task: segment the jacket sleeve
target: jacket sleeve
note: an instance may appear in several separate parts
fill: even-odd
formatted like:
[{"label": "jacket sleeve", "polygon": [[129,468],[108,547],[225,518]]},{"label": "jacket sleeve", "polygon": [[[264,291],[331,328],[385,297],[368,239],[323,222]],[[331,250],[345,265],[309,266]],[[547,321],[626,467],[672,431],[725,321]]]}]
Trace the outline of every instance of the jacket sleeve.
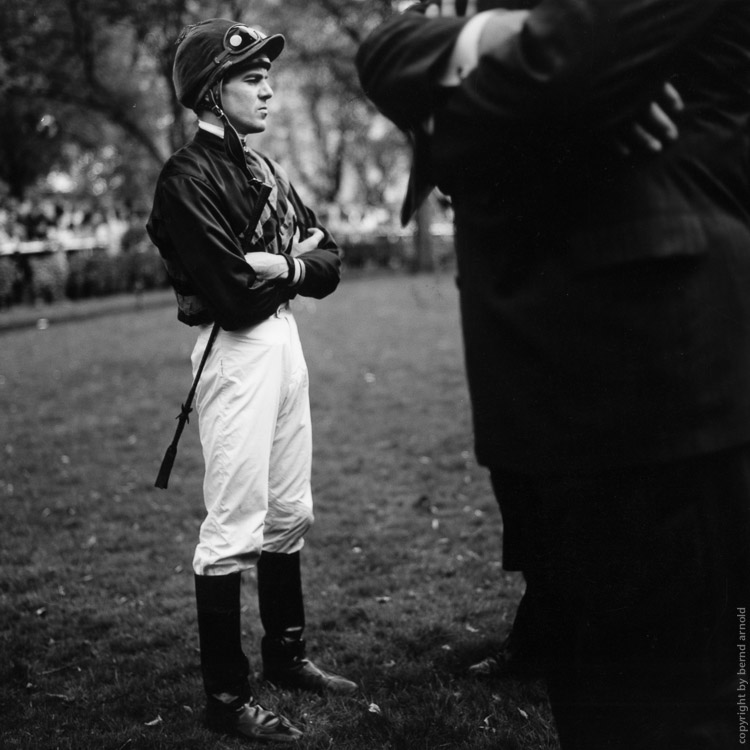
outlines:
[{"label": "jacket sleeve", "polygon": [[216,320],[224,329],[231,330],[254,324],[266,318],[293,295],[284,285],[264,285],[256,289],[250,289],[257,277],[245,258],[240,242],[226,218],[219,198],[209,185],[191,176],[177,174],[166,178],[161,185],[160,207],[164,225],[181,265],[198,293],[213,310]]},{"label": "jacket sleeve", "polygon": [[[478,118],[500,127],[521,127],[543,121],[547,127],[583,126],[600,130],[631,115],[634,109],[649,98],[669,73],[673,56],[700,32],[721,7],[735,0],[541,0],[531,11],[519,33],[504,37],[481,58],[477,67],[447,99],[442,108],[454,123],[470,123]],[[419,13],[407,12],[376,29],[360,48],[357,60],[363,87],[378,107],[401,127],[422,121],[439,95],[437,71],[441,69],[466,19],[429,19]]]},{"label": "jacket sleeve", "polygon": [[305,205],[295,190],[291,185],[288,196],[294,208],[303,236],[308,229],[317,228],[323,231],[324,236],[317,248],[297,256],[305,265],[305,275],[303,281],[294,291],[300,295],[321,299],[332,293],[337,287],[340,279],[341,259],[341,252],[329,231],[322,225],[313,211]]}]

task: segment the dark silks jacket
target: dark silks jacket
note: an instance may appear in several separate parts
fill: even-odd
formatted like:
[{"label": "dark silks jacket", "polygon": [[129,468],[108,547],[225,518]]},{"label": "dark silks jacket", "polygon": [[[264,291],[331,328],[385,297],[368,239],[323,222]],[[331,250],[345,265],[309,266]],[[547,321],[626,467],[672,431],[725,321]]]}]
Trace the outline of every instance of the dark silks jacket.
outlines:
[{"label": "dark silks jacket", "polygon": [[[405,131],[417,132],[431,112],[435,115],[434,137],[421,141],[430,161],[415,165],[453,199],[465,352],[479,460],[490,467],[527,472],[595,471],[613,467],[683,459],[740,444],[750,439],[750,2],[737,0],[544,0],[540,2],[491,3],[492,7],[532,8],[520,34],[498,43],[456,89],[447,92],[434,83],[467,19],[429,19],[413,11],[390,19],[365,40],[356,59],[364,90],[380,109]],[[612,133],[655,97],[666,79],[671,81],[685,100],[679,139],[660,154],[621,158],[612,147]]]},{"label": "dark silks jacket", "polygon": [[259,193],[248,172],[228,158],[221,138],[200,128],[192,141],[174,154],[164,166],[157,182],[152,212],[147,224],[149,234],[163,258],[178,300],[178,319],[189,325],[202,325],[216,321],[226,330],[234,330],[256,324],[273,314],[279,307],[297,294],[319,298],[325,297],[336,289],[340,276],[340,255],[336,243],[289,183],[281,167],[268,159],[267,163],[294,212],[296,225],[301,227],[303,239],[308,228],[319,227],[325,234],[318,248],[298,256],[305,266],[305,276],[300,286],[292,287],[283,282],[251,289],[257,277],[244,258],[245,252],[266,250],[265,238],[247,235],[249,218]]}]

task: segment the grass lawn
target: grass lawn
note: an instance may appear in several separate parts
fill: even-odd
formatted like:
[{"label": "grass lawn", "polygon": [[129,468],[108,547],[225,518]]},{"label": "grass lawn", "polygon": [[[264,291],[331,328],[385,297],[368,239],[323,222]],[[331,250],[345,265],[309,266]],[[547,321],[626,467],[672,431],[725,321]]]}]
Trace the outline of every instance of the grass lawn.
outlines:
[{"label": "grass lawn", "polygon": [[[358,681],[363,691],[355,698],[322,699],[257,685],[260,699],[306,729],[300,748],[350,750],[387,749],[554,750],[557,745],[542,684],[475,680],[466,667],[503,641],[523,587],[519,577],[501,570],[501,522],[485,471],[474,461],[454,283],[450,276],[389,277],[347,279],[328,301],[296,300],[294,306],[310,368],[315,452],[313,478],[317,518],[303,554],[310,656]],[[128,750],[246,747],[246,742],[208,732],[200,723],[203,699],[199,673],[191,559],[202,514],[202,464],[195,421],[184,432],[168,491],[152,486],[190,380],[188,359],[195,333],[177,322],[172,306],[127,310],[116,315],[52,324],[45,329],[13,330],[0,335],[0,498],[3,516],[0,538],[0,748]],[[245,648],[257,670],[260,633],[253,576],[243,577]]]}]

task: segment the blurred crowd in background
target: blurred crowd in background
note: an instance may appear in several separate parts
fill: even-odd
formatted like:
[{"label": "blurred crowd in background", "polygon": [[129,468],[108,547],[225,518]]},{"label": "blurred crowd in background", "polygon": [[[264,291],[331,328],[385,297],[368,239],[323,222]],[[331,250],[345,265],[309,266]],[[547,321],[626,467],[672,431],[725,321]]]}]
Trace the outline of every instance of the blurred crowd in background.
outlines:
[{"label": "blurred crowd in background", "polygon": [[97,247],[115,252],[120,250],[123,236],[130,226],[131,218],[125,209],[117,208],[103,210],[96,207],[66,200],[60,197],[37,200],[28,199],[21,201],[7,196],[0,204],[0,253],[31,252],[40,250],[39,244],[29,245],[25,243],[49,243],[65,249],[79,249]]}]

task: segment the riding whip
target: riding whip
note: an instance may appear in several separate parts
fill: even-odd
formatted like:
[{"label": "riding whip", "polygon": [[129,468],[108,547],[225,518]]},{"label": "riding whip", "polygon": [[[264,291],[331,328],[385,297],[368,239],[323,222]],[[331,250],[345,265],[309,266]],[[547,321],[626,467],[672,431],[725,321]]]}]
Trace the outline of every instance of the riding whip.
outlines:
[{"label": "riding whip", "polygon": [[[173,439],[166,451],[155,482],[155,488],[166,489],[168,485],[168,481],[176,456],[178,443],[186,423],[189,421],[189,415],[192,410],[192,404],[199,381],[204,367],[220,329],[219,323],[215,322],[210,333],[204,352],[186,399],[177,418],[178,422]],[[245,235],[248,240],[253,237],[264,207],[272,190],[271,186],[260,182],[258,198],[253,208]]]}]

